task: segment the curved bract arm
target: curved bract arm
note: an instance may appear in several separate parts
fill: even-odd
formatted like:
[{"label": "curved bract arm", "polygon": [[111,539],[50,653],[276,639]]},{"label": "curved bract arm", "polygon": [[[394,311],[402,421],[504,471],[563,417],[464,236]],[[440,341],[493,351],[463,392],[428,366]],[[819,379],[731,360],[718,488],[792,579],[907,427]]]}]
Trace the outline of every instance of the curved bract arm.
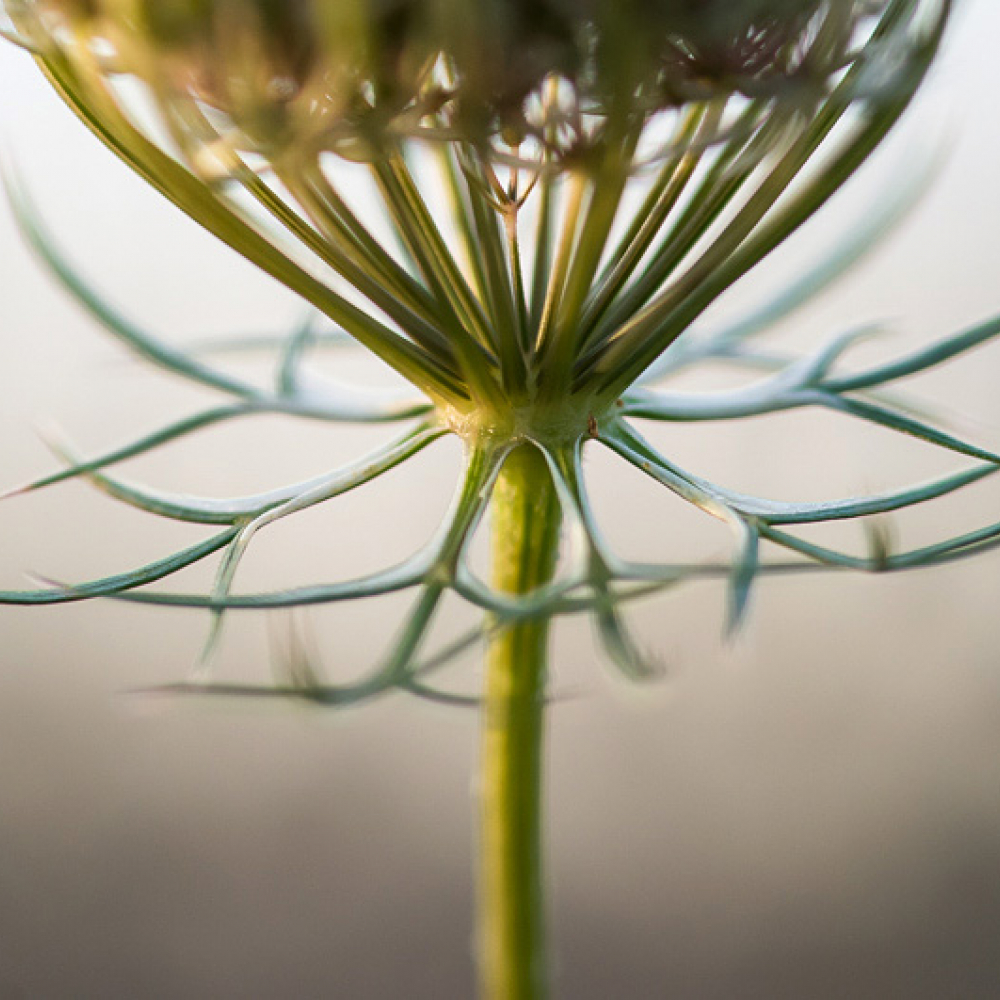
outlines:
[{"label": "curved bract arm", "polygon": [[[55,603],[108,595],[147,604],[201,608],[218,616],[229,610],[292,608],[356,600],[412,589],[418,594],[412,615],[382,667],[360,684],[343,689],[322,682],[315,673],[297,674],[300,682],[283,689],[247,689],[231,685],[174,686],[168,690],[304,697],[328,704],[348,704],[393,689],[464,705],[470,697],[439,692],[422,677],[478,642],[524,620],[563,615],[592,615],[610,659],[634,678],[658,673],[628,634],[623,615],[629,602],[684,583],[729,578],[729,629],[735,629],[745,615],[754,581],[763,576],[830,570],[889,572],[932,566],[982,553],[1000,545],[1000,524],[992,524],[912,550],[896,552],[880,545],[863,557],[814,544],[789,533],[794,526],[885,516],[945,497],[1000,472],[1000,457],[924,424],[921,436],[935,445],[979,458],[977,463],[940,478],[887,493],[825,501],[796,502],[746,496],[677,466],[638,432],[636,420],[676,418],[670,407],[680,407],[682,420],[741,418],[748,393],[736,389],[728,406],[719,392],[720,412],[664,403],[657,409],[647,389],[641,396],[597,420],[598,442],[685,501],[733,528],[736,554],[730,564],[635,563],[618,558],[604,538],[590,503],[582,465],[585,437],[561,446],[537,442],[549,466],[562,512],[566,552],[558,578],[536,590],[516,597],[492,590],[470,567],[470,542],[490,501],[493,483],[506,452],[492,445],[468,450],[462,484],[441,530],[424,548],[399,565],[354,580],[264,593],[231,593],[240,557],[261,527],[376,480],[450,430],[431,423],[420,424],[380,450],[343,469],[256,496],[218,500],[168,494],[111,477],[105,466],[158,444],[153,437],[88,463],[61,447],[70,464],[64,478],[83,474],[114,498],[158,515],[225,527],[220,534],[136,570],[76,585],[51,584],[41,590],[0,593],[2,603]],[[790,401],[780,394],[801,379],[820,380],[831,399],[852,403],[847,391],[870,391],[989,342],[1000,334],[1000,322],[991,321],[898,360],[847,375],[831,370],[839,351],[829,349],[791,364],[789,373],[768,381],[778,394],[776,407],[817,404],[813,395]],[[421,658],[417,655],[445,592],[451,590],[483,611],[482,626]],[[222,550],[223,555],[214,592],[203,595],[149,591],[146,587]],[[194,420],[163,435],[163,441],[178,439],[207,425]],[[845,408],[852,416],[886,425],[885,412]],[[887,425],[912,434],[912,423],[893,414]],[[769,545],[793,555],[791,561],[768,557]],[[57,472],[32,486],[40,489],[61,479]]]}]

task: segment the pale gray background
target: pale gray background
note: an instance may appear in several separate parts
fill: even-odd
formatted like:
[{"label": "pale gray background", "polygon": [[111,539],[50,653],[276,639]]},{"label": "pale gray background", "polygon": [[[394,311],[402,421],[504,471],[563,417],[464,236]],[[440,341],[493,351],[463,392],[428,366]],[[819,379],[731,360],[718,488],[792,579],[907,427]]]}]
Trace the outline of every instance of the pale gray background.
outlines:
[{"label": "pale gray background", "polygon": [[[554,942],[561,998],[983,999],[1000,995],[1000,553],[971,563],[910,577],[768,581],[757,594],[749,628],[734,648],[720,640],[721,591],[703,586],[645,604],[636,615],[645,643],[671,666],[667,681],[640,693],[601,668],[585,628],[560,629],[557,683],[576,696],[552,711],[548,813]],[[99,604],[0,613],[0,998],[463,998],[471,995],[471,797],[477,745],[475,715],[394,697],[344,715],[237,704],[135,700],[122,691],[183,677],[204,635],[200,616]],[[1000,127],[995,62],[1000,12],[992,0],[968,1],[918,113],[866,183],[868,197],[904,172],[907,159],[943,141],[954,147],[935,190],[879,256],[784,330],[802,346],[869,318],[889,318],[900,335],[874,351],[900,349],[1000,311]],[[286,327],[298,313],[288,297],[153,197],[72,121],[22,55],[0,46],[0,123],[60,239],[126,309],[180,340],[206,333]],[[0,482],[16,483],[51,467],[32,426],[55,421],[88,451],[111,444],[210,398],[133,365],[75,310],[23,250],[5,208],[0,210]],[[815,497],[878,489],[956,466],[950,458],[824,415],[798,414],[711,432],[682,426],[661,438],[683,464],[777,497]],[[249,588],[338,576],[404,552],[432,528],[450,485],[455,456],[444,447],[376,490],[263,534],[240,579]],[[28,569],[75,580],[152,559],[193,536],[189,529],[140,516],[73,485],[0,507],[0,586],[22,586]],[[219,494],[265,487],[320,471],[372,437],[263,420],[132,464],[128,474],[168,487]],[[604,514],[624,552],[722,555],[726,536],[600,455],[590,461]],[[919,384],[981,443],[1000,448],[999,351],[993,348]],[[311,620],[330,673],[359,673],[393,627],[398,601],[314,616]],[[903,543],[996,518],[1000,491],[990,486],[895,525]],[[267,677],[266,620],[243,616],[229,627],[219,670],[224,677]],[[839,200],[807,236],[726,308],[735,312],[867,204],[864,194]],[[448,679],[474,688],[475,662],[468,660]]]}]

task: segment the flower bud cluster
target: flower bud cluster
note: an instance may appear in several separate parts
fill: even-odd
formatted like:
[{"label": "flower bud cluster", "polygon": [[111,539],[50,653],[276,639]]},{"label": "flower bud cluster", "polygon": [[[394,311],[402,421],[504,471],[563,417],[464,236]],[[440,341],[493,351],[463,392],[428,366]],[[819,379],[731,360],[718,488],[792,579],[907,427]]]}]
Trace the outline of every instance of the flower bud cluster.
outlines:
[{"label": "flower bud cluster", "polygon": [[194,102],[220,119],[250,149],[271,158],[290,146],[334,151],[350,158],[372,158],[393,137],[413,134],[457,136],[486,146],[500,137],[508,147],[529,139],[558,155],[600,138],[608,123],[718,97],[770,97],[823,90],[851,59],[851,44],[888,0],[549,0],[25,0],[1,0],[24,38],[37,47],[81,43],[100,55],[103,67],[143,79],[161,102]]}]

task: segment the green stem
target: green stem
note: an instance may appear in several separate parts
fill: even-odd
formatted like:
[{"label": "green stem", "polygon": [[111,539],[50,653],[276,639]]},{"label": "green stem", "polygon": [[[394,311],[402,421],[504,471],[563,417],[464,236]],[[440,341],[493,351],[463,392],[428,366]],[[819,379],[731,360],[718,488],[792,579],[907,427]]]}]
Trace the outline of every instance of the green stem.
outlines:
[{"label": "green stem", "polygon": [[[541,853],[542,769],[548,623],[542,620],[516,623],[497,634],[488,649],[482,756],[479,911],[480,984],[482,1000],[538,1000],[547,993]],[[525,444],[512,453],[503,467],[493,497],[493,580],[498,589],[522,595],[552,579],[558,551],[560,508],[545,460],[535,447]]]}]

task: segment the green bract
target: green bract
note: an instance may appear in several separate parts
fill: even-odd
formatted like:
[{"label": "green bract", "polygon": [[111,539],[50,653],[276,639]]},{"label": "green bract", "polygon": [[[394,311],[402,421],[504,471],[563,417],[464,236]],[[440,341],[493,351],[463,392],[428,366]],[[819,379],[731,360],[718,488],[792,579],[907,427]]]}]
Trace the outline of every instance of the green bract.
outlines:
[{"label": "green bract", "polygon": [[[793,0],[627,2],[400,0],[3,0],[14,37],[31,50],[58,93],[104,143],[193,219],[297,293],[336,329],[332,334],[306,324],[279,346],[275,386],[245,383],[206,358],[183,353],[116,314],[62,258],[16,183],[13,198],[24,231],[64,284],[111,333],[150,362],[220,392],[223,403],[93,459],[67,454],[68,467],[25,490],[84,475],[115,498],[162,516],[219,527],[211,539],[136,571],[76,586],[1,595],[9,603],[45,603],[102,595],[211,609],[288,607],[416,589],[415,610],[382,668],[356,689],[308,684],[309,696],[344,701],[400,685],[427,694],[420,672],[443,658],[420,647],[444,592],[452,590],[484,610],[483,628],[457,645],[566,612],[592,614],[611,658],[632,674],[646,670],[621,624],[622,602],[694,577],[728,576],[731,625],[738,623],[757,575],[829,566],[883,571],[942,562],[995,545],[998,524],[907,554],[878,550],[862,559],[800,540],[793,525],[883,514],[941,496],[997,472],[998,456],[953,437],[903,406],[885,387],[992,339],[1000,324],[988,323],[891,364],[842,375],[839,360],[863,332],[848,333],[807,358],[787,358],[754,348],[753,339],[866,253],[900,208],[896,200],[762,311],[725,330],[694,329],[706,309],[816,212],[852,175],[903,114],[934,56],[952,8],[949,0]],[[819,406],[890,428],[973,460],[952,475],[891,494],[818,503],[778,502],[738,494],[678,466],[641,437],[641,421],[735,420],[779,410]],[[448,518],[424,550],[404,563],[363,579],[272,593],[233,594],[239,559],[257,531],[286,516],[362,486],[448,433],[464,440],[467,467]],[[264,412],[311,420],[402,422],[399,438],[363,460],[314,480],[228,501],[173,496],[115,478],[110,466],[208,425]],[[601,538],[581,475],[582,453],[594,445],[606,447],[690,503],[733,526],[738,548],[732,565],[639,565],[620,560]],[[541,578],[521,592],[480,580],[468,563],[468,549],[507,458],[526,444],[545,459],[568,556],[556,578]],[[341,344],[347,334],[407,378],[413,393],[384,395],[315,387],[301,377],[310,352]],[[737,391],[693,395],[663,384],[692,364],[719,359],[760,373],[759,380]],[[375,239],[343,184],[346,158],[372,178],[399,246],[388,249]],[[143,586],[221,550],[216,588],[208,595],[150,593]],[[125,95],[125,77],[140,85],[159,118],[156,129]],[[786,563],[761,558],[764,541],[792,554]],[[425,198],[429,183],[448,193],[447,211]]]}]

